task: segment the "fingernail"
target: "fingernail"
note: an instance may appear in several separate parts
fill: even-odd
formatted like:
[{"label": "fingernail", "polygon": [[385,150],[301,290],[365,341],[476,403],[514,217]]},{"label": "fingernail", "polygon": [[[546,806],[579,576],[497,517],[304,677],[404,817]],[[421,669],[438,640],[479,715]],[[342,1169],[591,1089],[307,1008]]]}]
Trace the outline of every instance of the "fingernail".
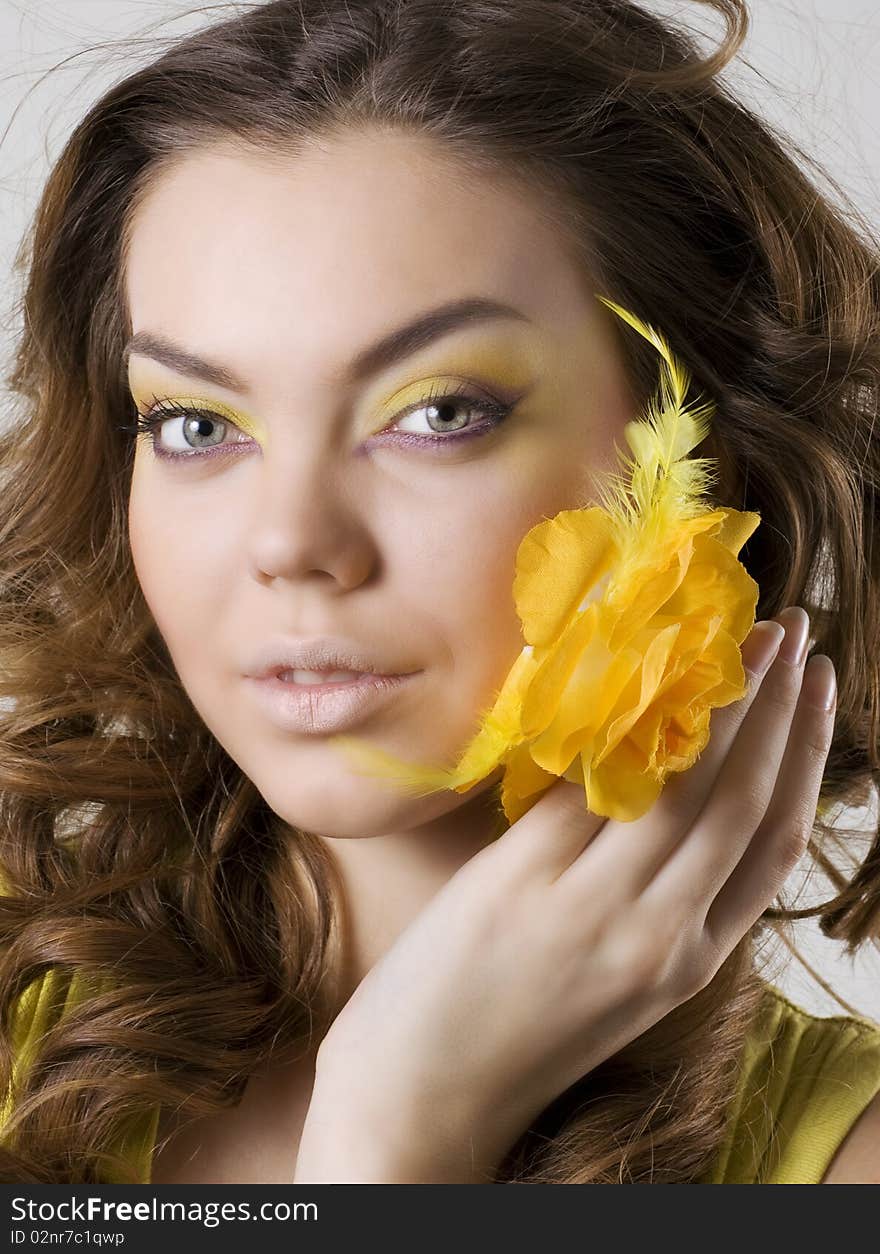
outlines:
[{"label": "fingernail", "polygon": [[836,675],[834,664],[828,656],[823,654],[815,654],[811,658],[805,672],[804,689],[806,699],[816,708],[828,711],[835,705],[837,692]]},{"label": "fingernail", "polygon": [[748,646],[748,660],[745,665],[755,674],[759,675],[763,674],[775,658],[785,634],[785,629],[781,624],[772,620],[762,620],[755,625]]},{"label": "fingernail", "polygon": [[809,618],[805,610],[799,606],[786,607],[781,616],[785,629],[785,638],[780,648],[779,654],[781,658],[791,665],[798,666],[802,663],[808,646],[809,638]]}]

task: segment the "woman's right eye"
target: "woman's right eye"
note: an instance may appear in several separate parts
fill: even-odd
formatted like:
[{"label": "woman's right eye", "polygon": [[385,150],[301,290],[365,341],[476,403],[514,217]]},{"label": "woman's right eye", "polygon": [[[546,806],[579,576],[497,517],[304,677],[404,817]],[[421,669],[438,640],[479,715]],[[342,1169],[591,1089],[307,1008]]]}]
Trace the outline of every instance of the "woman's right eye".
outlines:
[{"label": "woman's right eye", "polygon": [[[124,427],[129,432],[147,434],[153,451],[158,458],[172,460],[209,455],[216,451],[225,453],[249,446],[253,442],[245,439],[225,443],[223,438],[228,428],[243,435],[231,420],[207,409],[179,405],[174,402],[165,402],[144,413],[139,412],[135,422]],[[181,443],[171,449],[162,437],[165,426],[178,433]],[[174,419],[183,419],[182,423],[173,426]]]}]

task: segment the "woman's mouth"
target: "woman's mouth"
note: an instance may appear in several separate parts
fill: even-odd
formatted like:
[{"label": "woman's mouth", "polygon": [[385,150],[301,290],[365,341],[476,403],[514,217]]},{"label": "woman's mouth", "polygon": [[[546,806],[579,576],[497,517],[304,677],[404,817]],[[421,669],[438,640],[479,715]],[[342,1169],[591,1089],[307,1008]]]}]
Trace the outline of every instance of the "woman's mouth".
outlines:
[{"label": "woman's mouth", "polygon": [[288,683],[294,683],[301,686],[305,685],[309,686],[318,685],[323,686],[355,683],[364,678],[377,678],[368,673],[352,671],[322,671],[299,669],[292,669],[279,672],[274,677]]},{"label": "woman's mouth", "polygon": [[423,672],[394,675],[333,671],[322,672],[299,670],[289,670],[262,678],[247,680],[263,712],[283,730],[313,734],[324,734],[353,725],[386,702],[407,683]]}]

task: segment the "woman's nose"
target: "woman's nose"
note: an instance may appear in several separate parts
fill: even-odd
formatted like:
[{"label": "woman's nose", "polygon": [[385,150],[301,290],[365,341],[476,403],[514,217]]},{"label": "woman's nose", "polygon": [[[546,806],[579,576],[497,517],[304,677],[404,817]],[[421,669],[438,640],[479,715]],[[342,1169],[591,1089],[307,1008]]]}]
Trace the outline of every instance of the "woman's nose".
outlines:
[{"label": "woman's nose", "polygon": [[319,570],[329,573],[347,587],[359,582],[376,559],[376,550],[368,520],[364,515],[351,480],[330,464],[330,459],[317,455],[309,459],[299,455],[295,465],[282,465],[282,459],[264,458],[253,501],[248,537],[250,558],[255,573],[260,577],[295,579]]}]

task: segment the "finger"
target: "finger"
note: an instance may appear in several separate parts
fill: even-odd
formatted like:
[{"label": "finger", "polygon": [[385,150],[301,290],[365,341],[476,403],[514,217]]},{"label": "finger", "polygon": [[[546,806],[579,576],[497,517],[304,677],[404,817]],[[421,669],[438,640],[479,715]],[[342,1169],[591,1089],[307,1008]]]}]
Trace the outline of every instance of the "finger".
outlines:
[{"label": "finger", "polygon": [[749,689],[744,697],[728,706],[711,710],[709,739],[697,761],[688,771],[670,777],[653,806],[636,821],[611,824],[601,831],[591,844],[588,857],[571,865],[560,880],[565,879],[575,893],[583,891],[588,882],[608,883],[617,903],[635,900],[652,880],[673,850],[693,825],[713,787],[737,733],[757,695],[763,675],[774,660],[785,632],[784,623],[762,622],[755,625],[742,647],[742,658],[749,681]]},{"label": "finger", "polygon": [[608,821],[605,816],[596,815],[586,807],[584,783],[577,784],[559,777],[544,793],[534,805],[486,849],[493,850],[510,867],[531,876],[540,876],[553,881],[587,846]]},{"label": "finger", "polygon": [[788,746],[769,808],[745,853],[710,906],[705,921],[706,935],[719,952],[729,953],[775,897],[803,854],[812,832],[835,721],[836,687],[833,664],[823,655],[815,655],[808,664]]},{"label": "finger", "polygon": [[[787,747],[803,681],[804,653],[792,661],[784,646],[765,676],[723,764],[713,792],[694,824],[644,890],[643,896],[659,906],[664,901],[688,899],[696,906],[709,905],[739,862],[769,807]],[[804,650],[807,643],[806,637],[801,637]]]}]

